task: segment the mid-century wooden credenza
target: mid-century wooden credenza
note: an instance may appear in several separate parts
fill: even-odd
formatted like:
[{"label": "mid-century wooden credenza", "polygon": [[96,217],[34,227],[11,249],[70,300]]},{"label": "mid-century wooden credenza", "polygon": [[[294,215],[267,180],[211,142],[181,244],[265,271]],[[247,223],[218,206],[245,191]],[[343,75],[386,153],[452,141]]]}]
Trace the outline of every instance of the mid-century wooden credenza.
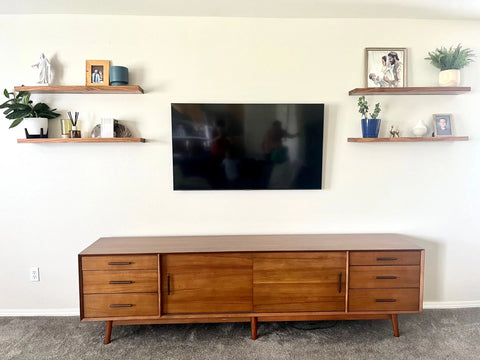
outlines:
[{"label": "mid-century wooden credenza", "polygon": [[257,322],[274,321],[385,319],[391,319],[394,335],[399,337],[398,314],[422,312],[423,294],[424,250],[411,242],[406,236],[394,234],[335,234],[331,235],[258,235],[226,236],[129,237],[101,238],[79,254],[80,316],[82,321],[106,321],[105,344],[109,344],[113,325],[188,323],[203,322],[251,322],[252,340],[257,338]]}]

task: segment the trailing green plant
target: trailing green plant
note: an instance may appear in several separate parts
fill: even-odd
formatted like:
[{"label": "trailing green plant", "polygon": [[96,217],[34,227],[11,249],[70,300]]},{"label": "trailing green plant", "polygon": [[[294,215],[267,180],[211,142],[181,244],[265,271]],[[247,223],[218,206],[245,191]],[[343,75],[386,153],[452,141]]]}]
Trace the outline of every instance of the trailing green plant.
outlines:
[{"label": "trailing green plant", "polygon": [[452,69],[461,69],[465,67],[475,60],[472,58],[475,57],[474,51],[468,48],[462,49],[461,44],[458,44],[456,48],[452,46],[448,49],[444,47],[438,48],[433,51],[428,53],[429,56],[424,59],[426,60],[430,60],[431,64],[436,67],[442,71]]},{"label": "trailing green plant", "polygon": [[[366,120],[368,113],[369,115],[369,106],[365,96],[361,96],[358,101],[359,111],[363,116]],[[377,119],[378,116],[381,111],[380,103],[376,103],[374,111],[370,114],[370,119]]]},{"label": "trailing green plant", "polygon": [[7,109],[3,112],[6,118],[13,121],[9,128],[12,128],[20,124],[24,118],[33,117],[52,119],[61,115],[55,112],[56,109],[51,109],[46,103],[38,103],[34,105],[32,100],[30,100],[30,93],[25,91],[21,91],[17,93],[13,92],[8,92],[6,88],[3,93],[8,100],[0,105],[0,109]]}]

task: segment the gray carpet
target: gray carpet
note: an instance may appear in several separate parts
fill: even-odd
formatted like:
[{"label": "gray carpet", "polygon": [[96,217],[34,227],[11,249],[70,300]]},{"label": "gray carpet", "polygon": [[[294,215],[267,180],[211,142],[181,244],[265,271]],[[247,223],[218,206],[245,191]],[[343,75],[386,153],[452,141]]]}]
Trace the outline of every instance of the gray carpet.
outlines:
[{"label": "gray carpet", "polygon": [[250,328],[248,323],[123,326],[113,327],[112,344],[103,345],[104,323],[80,323],[77,317],[0,317],[0,359],[183,359],[243,359],[403,359],[480,359],[480,308],[447,310],[427,310],[421,315],[399,315],[400,338],[393,337],[390,320],[322,322],[314,323],[259,323],[258,333],[260,337],[255,341],[250,340]]}]

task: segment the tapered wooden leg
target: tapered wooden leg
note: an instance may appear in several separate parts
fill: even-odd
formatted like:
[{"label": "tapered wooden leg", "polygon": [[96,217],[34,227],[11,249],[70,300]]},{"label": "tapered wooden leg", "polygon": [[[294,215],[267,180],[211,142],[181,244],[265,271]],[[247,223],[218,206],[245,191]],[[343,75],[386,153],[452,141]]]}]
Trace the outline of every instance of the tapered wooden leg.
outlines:
[{"label": "tapered wooden leg", "polygon": [[104,344],[109,344],[111,340],[111,336],[112,330],[113,321],[106,321],[106,325],[105,336]]},{"label": "tapered wooden leg", "polygon": [[252,317],[251,320],[251,332],[252,340],[256,340],[257,338],[257,317]]},{"label": "tapered wooden leg", "polygon": [[398,315],[396,314],[392,314],[391,317],[392,324],[394,335],[395,337],[399,337],[399,332],[398,319]]}]

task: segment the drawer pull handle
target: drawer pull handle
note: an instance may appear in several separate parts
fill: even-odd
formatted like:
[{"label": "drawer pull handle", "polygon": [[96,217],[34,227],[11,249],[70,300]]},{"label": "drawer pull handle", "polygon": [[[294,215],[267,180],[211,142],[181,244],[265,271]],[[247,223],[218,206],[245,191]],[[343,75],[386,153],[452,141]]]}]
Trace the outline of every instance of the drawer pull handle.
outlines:
[{"label": "drawer pull handle", "polygon": [[396,299],[375,299],[375,302],[381,303],[390,302],[396,302]]},{"label": "drawer pull handle", "polygon": [[338,292],[341,293],[342,291],[342,273],[339,273],[338,278],[339,276]]},{"label": "drawer pull handle", "polygon": [[397,258],[393,257],[379,257],[375,259],[378,261],[393,261],[398,260]]},{"label": "drawer pull handle", "polygon": [[167,274],[167,295],[170,295],[170,274]]},{"label": "drawer pull handle", "polygon": [[109,284],[131,284],[134,282],[132,281],[110,281]]},{"label": "drawer pull handle", "polygon": [[130,262],[109,262],[108,265],[129,265],[132,263]]},{"label": "drawer pull handle", "polygon": [[134,305],[130,304],[112,304],[111,303],[110,308],[122,308],[131,307]]},{"label": "drawer pull handle", "polygon": [[395,276],[376,276],[376,279],[397,279],[397,277]]}]

